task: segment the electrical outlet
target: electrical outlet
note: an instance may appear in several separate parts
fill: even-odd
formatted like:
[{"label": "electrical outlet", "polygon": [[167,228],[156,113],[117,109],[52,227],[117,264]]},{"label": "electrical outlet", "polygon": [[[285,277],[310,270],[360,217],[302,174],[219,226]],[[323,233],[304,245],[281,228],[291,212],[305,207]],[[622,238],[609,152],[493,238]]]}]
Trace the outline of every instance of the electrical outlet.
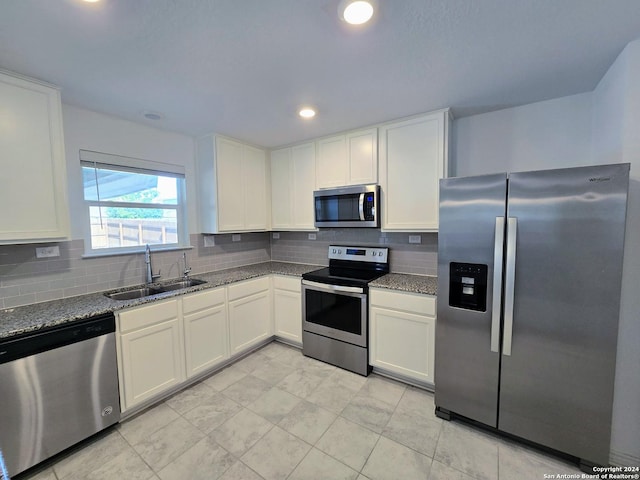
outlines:
[{"label": "electrical outlet", "polygon": [[316,240],[317,237],[315,233],[309,233],[308,235],[308,239],[311,240]]},{"label": "electrical outlet", "polygon": [[39,247],[36,248],[36,258],[40,258],[59,257],[60,255],[59,246],[55,245],[57,246]]},{"label": "electrical outlet", "polygon": [[240,242],[241,240],[241,234],[232,234],[232,241],[235,242]]},{"label": "electrical outlet", "polygon": [[409,243],[412,244],[421,244],[421,235],[409,235]]},{"label": "electrical outlet", "polygon": [[280,234],[279,232],[275,232],[272,234],[272,238],[274,239],[278,239],[280,238]]},{"label": "electrical outlet", "polygon": [[204,247],[214,247],[215,245],[215,237],[212,235],[204,235]]}]

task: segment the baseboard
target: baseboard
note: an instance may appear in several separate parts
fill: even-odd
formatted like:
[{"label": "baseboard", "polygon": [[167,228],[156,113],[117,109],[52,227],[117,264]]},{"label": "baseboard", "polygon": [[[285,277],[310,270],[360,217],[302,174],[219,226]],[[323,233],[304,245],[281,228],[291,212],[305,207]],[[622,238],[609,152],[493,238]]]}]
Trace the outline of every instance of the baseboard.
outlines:
[{"label": "baseboard", "polygon": [[610,452],[609,462],[614,466],[625,466],[629,467],[634,466],[640,466],[640,458],[627,453],[616,451],[612,449]]},{"label": "baseboard", "polygon": [[421,389],[426,390],[433,393],[435,389],[434,385],[431,383],[419,381],[394,372],[389,371],[379,367],[373,367],[372,372],[373,373],[395,380],[402,382],[409,385],[417,387]]}]

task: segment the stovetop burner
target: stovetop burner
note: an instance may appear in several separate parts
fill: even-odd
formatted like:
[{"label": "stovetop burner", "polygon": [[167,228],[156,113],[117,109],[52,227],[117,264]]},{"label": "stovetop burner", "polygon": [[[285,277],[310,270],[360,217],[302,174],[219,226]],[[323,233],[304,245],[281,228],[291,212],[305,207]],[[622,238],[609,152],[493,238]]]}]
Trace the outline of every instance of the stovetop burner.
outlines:
[{"label": "stovetop burner", "polygon": [[388,257],[388,248],[383,248],[339,246],[329,246],[329,266],[304,274],[302,279],[328,284],[348,286],[365,286],[370,282],[389,272]]}]

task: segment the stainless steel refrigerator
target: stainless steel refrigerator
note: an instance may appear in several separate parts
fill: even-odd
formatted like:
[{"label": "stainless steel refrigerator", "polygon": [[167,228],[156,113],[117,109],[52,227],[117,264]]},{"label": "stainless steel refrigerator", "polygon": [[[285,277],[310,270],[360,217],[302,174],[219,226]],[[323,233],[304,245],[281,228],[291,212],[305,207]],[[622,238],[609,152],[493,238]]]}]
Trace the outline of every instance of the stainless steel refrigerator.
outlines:
[{"label": "stainless steel refrigerator", "polygon": [[629,164],[611,165],[443,179],[440,183],[440,223],[438,239],[438,299],[435,360],[435,394],[436,414],[444,419],[455,413],[504,432],[579,458],[584,469],[593,464],[608,465],[609,453],[629,169]]}]

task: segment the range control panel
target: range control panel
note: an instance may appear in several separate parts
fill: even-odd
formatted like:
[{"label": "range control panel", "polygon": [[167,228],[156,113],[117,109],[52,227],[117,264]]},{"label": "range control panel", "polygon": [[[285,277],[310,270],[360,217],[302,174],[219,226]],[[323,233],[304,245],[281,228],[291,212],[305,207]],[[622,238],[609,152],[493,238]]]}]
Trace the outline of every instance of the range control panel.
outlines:
[{"label": "range control panel", "polygon": [[328,250],[328,259],[340,260],[359,261],[381,263],[388,263],[388,248],[370,247],[335,246],[331,245]]}]

